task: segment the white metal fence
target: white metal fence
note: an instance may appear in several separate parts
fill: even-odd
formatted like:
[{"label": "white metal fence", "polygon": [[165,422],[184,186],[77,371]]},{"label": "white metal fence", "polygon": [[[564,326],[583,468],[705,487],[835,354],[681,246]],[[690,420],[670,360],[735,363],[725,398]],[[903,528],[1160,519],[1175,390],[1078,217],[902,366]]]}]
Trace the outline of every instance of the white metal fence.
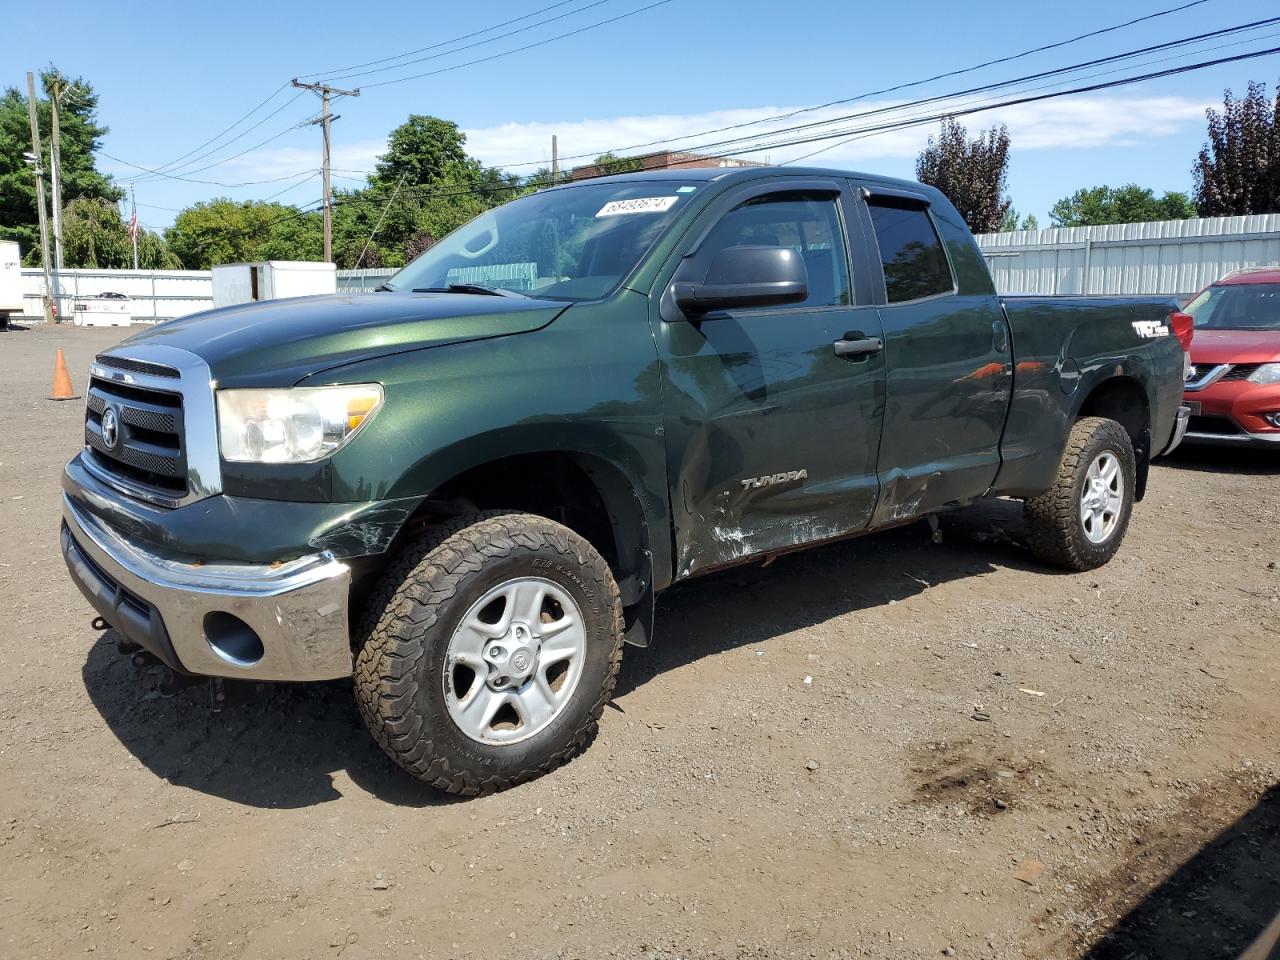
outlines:
[{"label": "white metal fence", "polygon": [[337,283],[339,292],[370,292],[398,271],[394,268],[367,268],[363,269],[349,269],[337,271]]},{"label": "white metal fence", "polygon": [[[134,322],[153,322],[182,316],[212,307],[212,279],[210,271],[103,270],[75,269],[62,271],[53,279],[59,305],[59,314],[65,321],[72,318],[74,299],[110,293],[123,295],[131,299]],[[24,316],[31,319],[43,319],[44,278],[42,269],[22,268]]]},{"label": "white metal fence", "polygon": [[1280,213],[1245,217],[1226,217],[1025,231],[978,235],[977,240],[1000,293],[1109,295],[1152,294],[1189,296],[1225,274],[1244,267],[1280,264]]},{"label": "white metal fence", "polygon": [[[1023,231],[978,235],[977,240],[999,292],[1055,295],[1150,294],[1187,296],[1236,268],[1280,264],[1280,214]],[[212,307],[212,280],[210,271],[64,270],[58,278],[61,316],[71,318],[74,298],[115,292],[131,298],[134,321],[149,322],[182,316]],[[390,269],[338,270],[338,292],[370,292],[397,271]],[[39,269],[23,268],[25,317],[38,320],[42,315],[43,275]]]}]

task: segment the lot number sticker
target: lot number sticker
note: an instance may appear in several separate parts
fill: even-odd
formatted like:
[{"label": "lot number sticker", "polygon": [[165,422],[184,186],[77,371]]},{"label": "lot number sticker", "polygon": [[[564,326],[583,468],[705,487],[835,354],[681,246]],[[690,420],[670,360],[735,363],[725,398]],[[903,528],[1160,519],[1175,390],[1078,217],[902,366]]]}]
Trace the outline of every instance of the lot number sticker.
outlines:
[{"label": "lot number sticker", "polygon": [[604,205],[596,214],[597,218],[602,217],[629,214],[664,212],[668,210],[678,201],[679,197],[675,196],[665,196],[612,201]]}]

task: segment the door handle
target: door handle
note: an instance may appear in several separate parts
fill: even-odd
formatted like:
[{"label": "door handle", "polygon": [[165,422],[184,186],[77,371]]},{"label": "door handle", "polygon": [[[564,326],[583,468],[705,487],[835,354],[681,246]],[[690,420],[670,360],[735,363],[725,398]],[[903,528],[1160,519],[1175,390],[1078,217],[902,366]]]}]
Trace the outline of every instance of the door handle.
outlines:
[{"label": "door handle", "polygon": [[878,354],[883,350],[883,340],[875,337],[865,337],[859,332],[846,334],[844,338],[834,341],[833,348],[835,355],[843,357],[866,357]]},{"label": "door handle", "polygon": [[992,325],[993,339],[993,349],[998,353],[1006,353],[1008,350],[1008,332],[1005,322],[1002,318],[994,321]]}]

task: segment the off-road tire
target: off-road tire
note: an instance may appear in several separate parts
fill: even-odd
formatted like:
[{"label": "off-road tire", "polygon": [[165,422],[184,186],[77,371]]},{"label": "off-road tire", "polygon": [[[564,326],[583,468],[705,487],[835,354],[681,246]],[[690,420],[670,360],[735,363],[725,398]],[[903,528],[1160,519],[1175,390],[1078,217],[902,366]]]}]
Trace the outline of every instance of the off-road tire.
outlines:
[{"label": "off-road tire", "polygon": [[[1024,502],[1024,530],[1027,543],[1032,553],[1042,561],[1071,570],[1085,571],[1097,568],[1109,562],[1121,545],[1131,516],[1136,486],[1136,461],[1130,437],[1124,428],[1114,420],[1097,417],[1086,417],[1077,421],[1070,431],[1057,475],[1051,487],[1043,494]],[[1117,524],[1109,537],[1101,543],[1093,543],[1086,537],[1080,514],[1081,499],[1088,469],[1095,459],[1105,451],[1112,451],[1119,462],[1124,485],[1122,506]]]},{"label": "off-road tire", "polygon": [[[470,797],[489,793],[540,777],[573,757],[593,738],[604,707],[614,689],[622,655],[623,622],[619,590],[607,564],[590,543],[566,527],[539,515],[494,511],[459,518],[431,530],[405,547],[381,578],[358,625],[354,696],[365,725],[383,750],[408,773],[441,790]],[[441,679],[448,643],[461,617],[486,590],[505,579],[532,575],[549,579],[570,593],[581,610],[587,633],[587,651],[581,679],[562,712],[544,729],[526,740],[501,746],[471,739],[456,726],[445,705]]]}]

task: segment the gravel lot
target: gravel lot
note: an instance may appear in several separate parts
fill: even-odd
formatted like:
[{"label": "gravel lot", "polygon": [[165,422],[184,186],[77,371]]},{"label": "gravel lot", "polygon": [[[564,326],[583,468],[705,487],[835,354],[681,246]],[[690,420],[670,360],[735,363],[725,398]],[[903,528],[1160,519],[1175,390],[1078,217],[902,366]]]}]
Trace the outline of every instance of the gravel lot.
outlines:
[{"label": "gravel lot", "polygon": [[1140,957],[1235,957],[1280,907],[1280,699],[1276,695],[1280,627],[1280,460],[1218,452],[1188,453],[1158,464],[1117,561],[1095,573],[1068,576],[1036,565],[1021,544],[1020,505],[999,501],[943,518],[941,546],[920,525],[699,579],[661,599],[657,648],[627,651],[618,695],[588,753],[551,776],[495,797],[456,802],[422,789],[386,761],[359,725],[348,684],[227,687],[227,704],[215,713],[207,682],[169,690],[158,667],[137,668],[90,625],[91,611],[68,579],[57,547],[60,468],[81,442],[82,403],[47,402],[55,347],[64,346],[78,390],[92,354],[120,338],[123,331],[38,327],[0,335],[0,608],[6,683],[0,698],[0,957],[391,958]]}]

